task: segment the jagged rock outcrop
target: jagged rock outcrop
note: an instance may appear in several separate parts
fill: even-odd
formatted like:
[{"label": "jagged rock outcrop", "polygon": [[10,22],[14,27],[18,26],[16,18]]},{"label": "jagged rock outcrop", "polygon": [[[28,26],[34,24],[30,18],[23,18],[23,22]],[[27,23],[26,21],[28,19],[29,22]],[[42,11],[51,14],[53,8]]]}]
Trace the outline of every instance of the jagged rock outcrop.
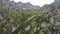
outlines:
[{"label": "jagged rock outcrop", "polygon": [[40,9],[40,7],[39,6],[35,6],[29,3],[30,2],[25,3],[19,2],[17,3],[16,4],[16,8],[25,9]]},{"label": "jagged rock outcrop", "polygon": [[18,9],[40,9],[40,7],[39,6],[35,6],[29,3],[30,2],[25,3],[19,2],[16,3],[15,1],[5,0],[0,0],[1,4],[2,2],[1,6],[6,9],[10,7]]}]

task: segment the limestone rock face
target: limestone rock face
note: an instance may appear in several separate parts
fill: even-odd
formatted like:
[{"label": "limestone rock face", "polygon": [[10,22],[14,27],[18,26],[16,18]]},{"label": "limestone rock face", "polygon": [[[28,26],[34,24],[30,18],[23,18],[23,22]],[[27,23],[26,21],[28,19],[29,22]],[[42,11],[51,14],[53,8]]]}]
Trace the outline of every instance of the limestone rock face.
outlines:
[{"label": "limestone rock face", "polygon": [[56,0],[50,5],[55,6],[60,6],[60,0]]},{"label": "limestone rock face", "polygon": [[[55,18],[57,22],[56,21],[55,27],[52,28],[57,29],[58,29],[57,32],[57,34],[60,34],[60,6],[55,6],[49,5],[45,5],[41,8],[41,12],[42,11],[47,14],[49,13],[50,14]],[[43,23],[45,24],[42,24],[42,28],[44,25],[44,27],[48,27],[47,24]],[[59,0],[55,0],[57,1]],[[59,5],[59,4],[58,3],[58,5]],[[51,18],[51,20],[52,20],[52,19]]]},{"label": "limestone rock face", "polygon": [[58,7],[53,6],[49,5],[45,5],[41,8],[41,12],[42,11],[47,14],[48,13],[49,13],[59,21],[60,19],[60,8]]}]

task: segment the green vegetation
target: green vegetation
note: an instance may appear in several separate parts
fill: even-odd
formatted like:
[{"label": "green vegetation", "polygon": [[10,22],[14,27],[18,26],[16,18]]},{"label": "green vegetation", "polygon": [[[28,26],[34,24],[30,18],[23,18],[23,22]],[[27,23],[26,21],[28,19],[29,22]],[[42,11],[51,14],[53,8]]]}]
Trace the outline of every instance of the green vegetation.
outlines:
[{"label": "green vegetation", "polygon": [[[37,9],[25,9],[27,10],[23,9],[25,10],[21,9],[14,8],[11,6],[5,7],[6,3],[5,3],[2,1],[0,1],[0,34],[57,34],[59,32],[57,32],[59,28],[56,27],[56,24],[58,20],[54,19],[56,18],[53,16],[57,14],[53,13],[57,11],[57,9],[54,9],[56,8],[49,5],[45,5],[47,6],[45,8],[43,5],[42,10],[37,10],[39,9],[35,10]],[[6,9],[5,10],[5,8],[6,8]],[[60,10],[60,9],[59,8],[59,10]],[[44,11],[45,11],[45,12],[44,13]],[[59,16],[60,16],[60,15],[59,14]],[[59,21],[60,21],[60,20],[59,19]]]},{"label": "green vegetation", "polygon": [[[56,22],[54,18],[53,16],[52,18],[52,15],[50,13],[46,14],[39,10],[26,10],[18,11],[14,10],[17,12],[16,15],[14,15],[10,13],[8,13],[10,12],[4,9],[0,8],[1,15],[0,16],[5,15],[7,16],[2,18],[4,18],[4,20],[8,20],[7,21],[3,23],[3,20],[0,20],[1,23],[0,24],[3,24],[1,25],[0,26],[0,34],[38,34],[43,32],[45,34],[55,34],[56,33],[56,29],[52,28],[54,27]],[[10,20],[11,18],[13,21],[12,23]],[[46,23],[46,25],[41,25],[44,23]],[[6,23],[6,24],[5,25],[5,23]],[[53,23],[53,24],[52,25],[52,23]],[[49,25],[48,26],[48,24],[49,24]],[[14,29],[14,27],[15,27],[15,28]],[[13,32],[13,30],[14,30],[14,31]]]}]

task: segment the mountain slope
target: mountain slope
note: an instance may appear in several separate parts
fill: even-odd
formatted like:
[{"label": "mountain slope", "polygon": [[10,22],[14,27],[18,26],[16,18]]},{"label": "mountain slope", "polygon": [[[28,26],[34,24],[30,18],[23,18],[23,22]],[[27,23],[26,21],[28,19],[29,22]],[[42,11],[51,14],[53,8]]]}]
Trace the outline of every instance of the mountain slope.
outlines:
[{"label": "mountain slope", "polygon": [[27,9],[40,9],[40,7],[39,6],[35,6],[29,3],[30,2],[25,3],[19,2],[17,4],[16,2],[16,7],[22,9],[20,8]]},{"label": "mountain slope", "polygon": [[6,9],[10,7],[18,9],[40,9],[40,7],[38,6],[33,5],[28,2],[27,3],[17,2],[17,3],[14,1],[7,0],[9,1],[4,0],[0,0],[0,3],[2,3],[1,7],[2,5],[4,9],[5,7]]},{"label": "mountain slope", "polygon": [[60,0],[56,0],[50,5],[55,6],[60,6]]}]

